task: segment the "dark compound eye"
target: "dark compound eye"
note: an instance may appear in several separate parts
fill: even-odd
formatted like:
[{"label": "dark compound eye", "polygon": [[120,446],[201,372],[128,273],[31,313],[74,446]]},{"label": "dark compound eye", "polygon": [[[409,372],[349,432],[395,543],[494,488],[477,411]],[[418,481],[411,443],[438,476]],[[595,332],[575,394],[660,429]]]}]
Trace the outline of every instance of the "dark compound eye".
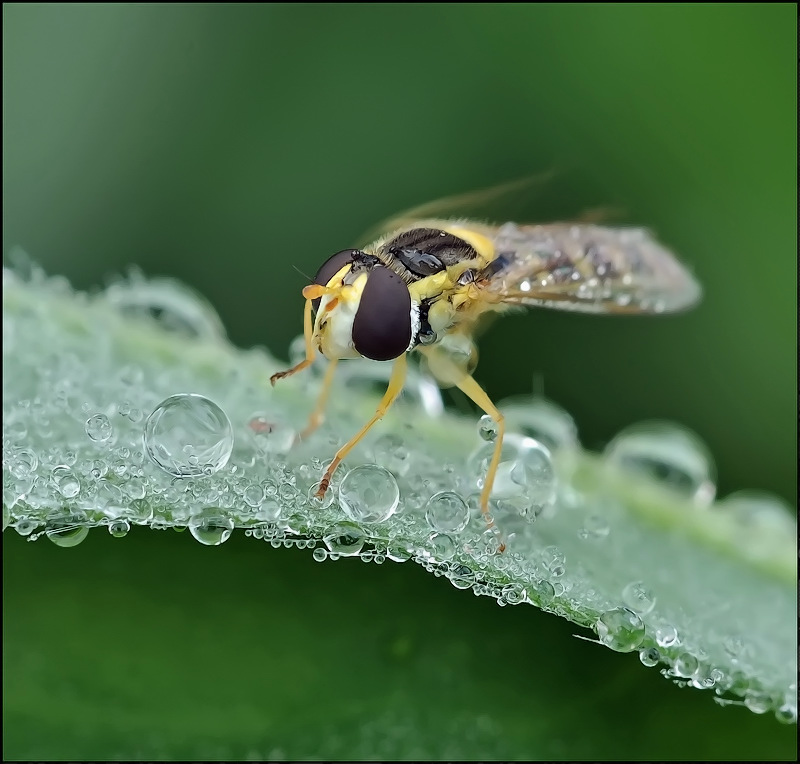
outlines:
[{"label": "dark compound eye", "polygon": [[411,297],[405,282],[395,273],[384,266],[374,267],[368,276],[353,323],[352,337],[355,348],[361,355],[374,360],[384,361],[399,357],[408,347],[411,341]]},{"label": "dark compound eye", "polygon": [[[356,256],[361,254],[359,250],[351,249],[347,249],[339,252],[330,257],[319,269],[314,279],[314,283],[322,286],[326,286],[336,273],[346,265],[354,260]],[[319,310],[320,299],[314,299],[313,306],[315,311]]]}]

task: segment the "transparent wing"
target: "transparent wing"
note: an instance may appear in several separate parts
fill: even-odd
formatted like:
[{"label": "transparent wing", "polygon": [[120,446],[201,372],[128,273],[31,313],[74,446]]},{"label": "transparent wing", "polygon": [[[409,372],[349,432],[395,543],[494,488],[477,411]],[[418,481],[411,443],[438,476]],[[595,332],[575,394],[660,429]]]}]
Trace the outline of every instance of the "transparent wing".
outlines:
[{"label": "transparent wing", "polygon": [[702,292],[698,283],[672,253],[657,242],[646,230],[637,228],[616,228],[577,224],[519,225],[508,223],[491,231],[498,257],[481,273],[479,282],[485,299],[508,303],[599,313],[658,313],[685,310],[698,302]]}]

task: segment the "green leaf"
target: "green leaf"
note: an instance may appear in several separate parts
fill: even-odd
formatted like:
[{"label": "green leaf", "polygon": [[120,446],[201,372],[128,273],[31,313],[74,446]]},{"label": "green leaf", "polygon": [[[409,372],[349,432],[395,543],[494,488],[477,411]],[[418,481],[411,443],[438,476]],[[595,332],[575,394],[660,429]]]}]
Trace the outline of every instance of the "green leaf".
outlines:
[{"label": "green leaf", "polygon": [[[369,366],[335,389],[328,421],[315,437],[294,450],[286,447],[310,410],[319,380],[313,373],[270,391],[265,380],[281,366],[262,351],[239,352],[228,346],[210,309],[174,285],[134,279],[93,298],[74,294],[63,281],[35,276],[28,283],[7,272],[4,277],[4,527],[55,542],[27,545],[5,533],[5,754],[12,758],[679,758],[790,757],[794,735],[768,718],[714,706],[713,692],[789,722],[796,720],[795,557],[791,524],[773,512],[746,518],[721,506],[700,507],[655,484],[613,470],[606,460],[568,448],[556,453],[559,499],[531,524],[496,512],[509,550],[497,555],[478,511],[449,544],[432,538],[423,505],[436,490],[454,489],[471,501],[476,488],[475,451],[481,447],[474,421],[422,411],[425,381],[416,371],[410,382],[418,397],[396,406],[347,466],[379,461],[397,472],[401,508],[384,523],[358,524],[366,567],[354,559],[313,564],[309,547],[324,537],[335,552],[337,527],[348,519],[337,501],[324,507],[306,498],[324,462],[375,408]],[[212,474],[175,480],[141,452],[145,418],[165,399],[177,393],[200,393],[220,405],[232,423],[235,443],[230,461]],[[712,689],[708,693],[680,692],[635,659],[569,637],[576,627],[530,607],[496,609],[492,600],[444,586],[434,575],[506,605],[530,602],[600,634],[614,648],[637,651],[682,685]],[[134,531],[126,541],[113,540],[102,529],[122,535],[127,524],[191,530],[183,535]],[[629,585],[640,583],[646,594],[639,616],[619,609],[636,605]],[[374,565],[388,556],[411,556],[414,563]],[[157,310],[161,327],[139,314]]]}]

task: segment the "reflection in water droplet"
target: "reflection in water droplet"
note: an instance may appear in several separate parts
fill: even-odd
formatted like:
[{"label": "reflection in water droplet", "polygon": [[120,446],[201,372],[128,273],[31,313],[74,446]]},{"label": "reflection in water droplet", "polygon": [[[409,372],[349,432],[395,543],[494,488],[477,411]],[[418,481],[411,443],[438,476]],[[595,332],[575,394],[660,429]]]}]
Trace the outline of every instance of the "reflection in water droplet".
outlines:
[{"label": "reflection in water droplet", "polygon": [[624,589],[622,593],[623,601],[628,608],[637,613],[645,615],[651,612],[655,606],[656,602],[656,598],[644,585],[641,581],[635,581],[628,584]]},{"label": "reflection in water droplet", "polygon": [[85,429],[87,434],[91,440],[98,442],[105,442],[111,439],[113,432],[113,427],[105,414],[99,413],[86,420]]},{"label": "reflection in water droplet", "polygon": [[716,492],[714,463],[704,443],[693,433],[675,424],[664,422],[644,422],[627,428],[617,435],[605,450],[605,457],[608,462],[627,472],[647,476],[701,506],[708,506],[713,500]]},{"label": "reflection in water droplet", "polygon": [[425,517],[432,530],[444,533],[459,533],[465,529],[469,521],[470,514],[468,506],[458,494],[449,491],[445,491],[436,494],[429,499],[425,508]]},{"label": "reflection in water droplet", "polygon": [[216,472],[226,465],[231,454],[234,440],[231,423],[223,410],[212,401],[199,394],[176,394],[161,402],[150,415],[145,425],[144,444],[146,453],[164,471],[175,477],[195,477]]},{"label": "reflection in water droplet", "polygon": [[228,540],[234,528],[234,523],[232,518],[226,516],[224,510],[211,507],[204,510],[190,519],[188,525],[191,534],[196,540],[205,545],[219,545]]},{"label": "reflection in water droplet", "polygon": [[644,666],[653,667],[659,663],[661,657],[658,649],[654,647],[650,647],[639,651],[639,659]]},{"label": "reflection in water droplet", "polygon": [[362,551],[366,538],[364,533],[359,526],[354,523],[344,522],[335,526],[323,539],[324,542],[330,552],[340,556],[356,556]]},{"label": "reflection in water droplet", "polygon": [[363,465],[353,469],[344,476],[339,488],[339,503],[346,514],[353,520],[358,522],[373,523],[385,521],[396,511],[399,501],[399,488],[393,475],[387,470],[376,465]]},{"label": "reflection in water droplet", "polygon": [[612,649],[619,652],[628,652],[636,648],[642,643],[645,633],[645,628],[639,616],[626,608],[617,608],[605,612],[598,618],[595,625],[600,641]]}]

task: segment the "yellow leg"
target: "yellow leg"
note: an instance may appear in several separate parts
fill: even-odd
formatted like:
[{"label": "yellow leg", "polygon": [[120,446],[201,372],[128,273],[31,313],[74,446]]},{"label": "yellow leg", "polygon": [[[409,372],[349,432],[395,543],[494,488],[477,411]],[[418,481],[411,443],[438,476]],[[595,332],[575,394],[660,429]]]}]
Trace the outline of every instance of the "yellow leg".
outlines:
[{"label": "yellow leg", "polygon": [[302,440],[306,438],[317,429],[324,419],[324,411],[329,395],[335,370],[338,363],[338,358],[330,361],[324,377],[320,394],[315,407],[309,418],[308,424],[304,430],[299,433],[298,440]]},{"label": "yellow leg", "polygon": [[307,297],[304,310],[304,333],[306,352],[306,358],[295,366],[285,371],[277,373],[271,376],[270,381],[273,386],[279,380],[290,376],[308,367],[313,363],[315,356],[315,349],[313,345],[312,299],[311,297]]},{"label": "yellow leg", "polygon": [[322,498],[329,487],[333,474],[341,462],[357,443],[363,438],[373,425],[383,417],[401,392],[405,380],[407,368],[406,354],[404,353],[395,360],[387,389],[374,415],[361,429],[355,436],[338,450],[320,482],[317,498]]}]

